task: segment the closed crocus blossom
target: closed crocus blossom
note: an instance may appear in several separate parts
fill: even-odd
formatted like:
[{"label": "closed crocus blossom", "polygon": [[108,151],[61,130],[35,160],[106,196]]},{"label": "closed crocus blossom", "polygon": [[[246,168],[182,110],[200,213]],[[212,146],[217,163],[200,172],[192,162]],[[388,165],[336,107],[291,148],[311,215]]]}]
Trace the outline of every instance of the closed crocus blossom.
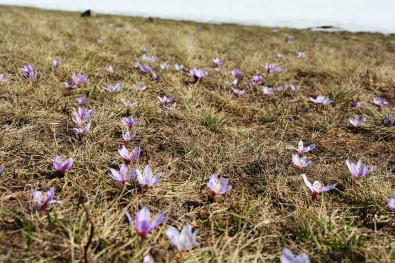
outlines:
[{"label": "closed crocus blossom", "polygon": [[115,85],[109,85],[107,88],[103,87],[103,89],[104,89],[111,93],[117,93],[121,91],[122,87],[120,83],[116,83]]},{"label": "closed crocus blossom", "polygon": [[373,103],[377,106],[384,106],[388,104],[388,101],[385,99],[381,97],[376,97],[373,99]]},{"label": "closed crocus blossom", "polygon": [[388,205],[391,211],[395,212],[395,194],[393,194],[389,200]]},{"label": "closed crocus blossom", "polygon": [[346,164],[353,177],[358,180],[362,177],[367,175],[371,172],[371,168],[367,165],[362,163],[362,161],[360,158],[356,164],[352,163],[348,160],[346,160]]},{"label": "closed crocus blossom", "polygon": [[309,99],[316,104],[320,104],[327,105],[331,104],[334,101],[332,100],[331,99],[320,95],[315,98],[311,97]]},{"label": "closed crocus blossom", "polygon": [[131,135],[129,131],[125,131],[127,132],[122,132],[122,136],[124,141],[124,145],[127,146],[129,142],[134,140],[136,137],[136,132],[133,132]]},{"label": "closed crocus blossom", "polygon": [[60,157],[61,156],[56,156],[54,160],[53,159],[53,164],[56,170],[57,170],[61,173],[65,173],[72,165],[73,163],[73,159],[71,158],[69,158],[63,162]]},{"label": "closed crocus blossom", "polygon": [[135,174],[137,168],[134,168],[129,171],[127,166],[124,164],[123,163],[119,171],[118,171],[112,168],[110,168],[111,173],[108,175],[113,179],[123,183],[124,185],[128,180],[132,179]]},{"label": "closed crocus blossom", "polygon": [[265,95],[269,96],[274,94],[273,90],[272,89],[267,87],[268,86],[263,86],[262,89],[262,93]]},{"label": "closed crocus blossom", "polygon": [[81,96],[77,98],[76,99],[79,105],[85,105],[86,103],[86,97],[82,96]]},{"label": "closed crocus blossom", "polygon": [[160,103],[165,104],[166,104],[170,103],[173,99],[169,97],[164,96],[162,97],[158,96],[158,98],[160,102]]},{"label": "closed crocus blossom", "polygon": [[293,154],[292,156],[292,160],[295,166],[300,169],[303,169],[307,167],[311,164],[311,161],[307,161],[307,157],[305,156],[301,157],[297,154]]},{"label": "closed crocus blossom", "polygon": [[31,192],[33,199],[36,203],[37,207],[38,207],[43,211],[41,212],[45,213],[47,208],[48,208],[49,204],[56,203],[60,203],[60,201],[54,200],[55,192],[55,190],[52,186],[45,197],[42,192],[38,191],[36,191],[32,189]]},{"label": "closed crocus blossom", "polygon": [[125,146],[124,144],[121,149],[118,149],[118,151],[121,157],[124,158],[125,162],[128,164],[135,160],[140,156],[141,152],[141,151],[138,147],[134,148],[134,150],[129,153],[129,152]]},{"label": "closed crocus blossom", "polygon": [[192,230],[191,225],[187,224],[182,228],[181,232],[177,232],[179,231],[174,227],[170,225],[166,231],[166,234],[169,239],[171,244],[174,246],[176,246],[179,252],[183,253],[190,249],[194,247],[200,247],[199,243],[197,243],[196,238],[198,231],[192,232]]},{"label": "closed crocus blossom", "polygon": [[148,165],[147,165],[142,173],[139,169],[136,170],[137,178],[138,182],[142,185],[146,187],[152,186],[156,185],[159,181],[160,179],[160,175],[159,173],[155,174],[153,174],[151,167]]},{"label": "closed crocus blossom", "polygon": [[355,115],[357,116],[355,116],[351,118],[349,118],[349,122],[351,125],[355,127],[359,127],[367,121],[368,120],[364,117],[362,117]]},{"label": "closed crocus blossom", "polygon": [[334,189],[337,185],[338,183],[333,184],[328,186],[322,186],[322,184],[318,181],[314,181],[313,184],[310,183],[305,174],[301,174],[306,185],[312,192],[312,199],[314,202],[317,198],[317,196],[320,192],[321,193]]},{"label": "closed crocus blossom", "polygon": [[314,149],[315,148],[315,144],[312,144],[306,147],[304,147],[304,144],[302,140],[300,140],[298,144],[298,145],[297,149],[296,147],[289,146],[285,147],[288,149],[292,149],[298,151],[298,155],[301,156],[310,151]]},{"label": "closed crocus blossom", "polygon": [[134,126],[136,125],[137,121],[137,117],[129,116],[131,117],[123,118],[122,117],[121,122],[129,129],[130,129]]},{"label": "closed crocus blossom", "polygon": [[151,223],[151,215],[149,210],[145,207],[144,207],[139,211],[137,211],[135,216],[135,220],[133,221],[129,213],[130,212],[124,212],[127,217],[130,223],[139,235],[141,237],[142,241],[143,242],[147,235],[153,230],[161,224],[165,222],[166,222],[167,218],[165,217],[166,211],[157,215],[156,216]]},{"label": "closed crocus blossom", "polygon": [[224,194],[230,190],[231,190],[232,186],[228,185],[228,179],[226,178],[218,178],[217,174],[212,174],[207,185],[210,189],[213,195],[215,195],[220,194],[220,195]]},{"label": "closed crocus blossom", "polygon": [[281,263],[308,263],[310,262],[308,257],[305,253],[301,253],[297,255],[294,255],[290,249],[285,248],[282,250],[282,254],[280,259],[281,261]]},{"label": "closed crocus blossom", "polygon": [[242,75],[242,71],[237,69],[235,71],[234,69],[231,73],[234,79],[240,79]]},{"label": "closed crocus blossom", "polygon": [[390,126],[394,124],[394,118],[392,116],[386,115],[388,116],[385,116],[383,120],[383,124],[386,126]]}]

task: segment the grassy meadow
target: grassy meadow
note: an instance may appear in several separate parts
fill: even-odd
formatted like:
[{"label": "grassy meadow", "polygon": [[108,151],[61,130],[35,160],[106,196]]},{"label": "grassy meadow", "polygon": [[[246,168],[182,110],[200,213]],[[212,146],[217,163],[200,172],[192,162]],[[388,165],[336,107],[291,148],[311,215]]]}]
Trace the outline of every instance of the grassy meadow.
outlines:
[{"label": "grassy meadow", "polygon": [[[0,165],[5,170],[0,177],[0,262],[141,262],[148,253],[157,262],[280,262],[281,251],[285,247],[296,253],[306,253],[312,262],[395,262],[395,214],[388,207],[388,201],[395,192],[395,125],[383,125],[384,116],[395,116],[395,36],[369,33],[321,32],[280,28],[275,32],[270,28],[248,26],[203,24],[188,22],[101,15],[83,18],[79,14],[2,6],[0,10],[0,72],[9,80],[0,83]],[[142,154],[130,167],[138,166],[141,171],[149,163],[154,173],[162,173],[157,186],[144,188],[134,179],[124,185],[109,177],[110,168],[118,169],[124,162],[118,151],[123,145],[121,117],[137,116],[138,122],[132,129],[138,136],[127,148],[141,147]],[[133,216],[144,205],[155,215],[166,210],[167,221],[152,231],[143,243],[125,216],[126,210]],[[165,232],[169,225],[181,229],[186,223],[198,230],[197,241],[201,245],[181,254],[170,244]],[[81,139],[73,133],[72,109],[79,106],[76,99],[81,96],[87,97],[85,107],[92,110],[91,126],[87,135]],[[302,172],[293,166],[292,157],[296,152],[286,148],[297,144],[302,139],[306,145],[315,144],[316,148],[305,155],[313,163]],[[55,199],[62,203],[49,205],[46,214],[37,209],[30,191],[34,189],[46,193],[51,187],[55,187]],[[264,75],[263,82],[239,96],[231,91],[233,69],[244,72],[237,88],[244,89],[255,73]],[[228,178],[232,189],[224,195],[212,197],[207,184],[212,173]],[[311,192],[302,180],[301,172],[311,181],[318,180],[324,185],[338,183],[335,189],[321,194],[312,203]],[[355,162],[360,159],[372,168],[372,173],[355,181],[346,165],[346,159]],[[62,176],[53,167],[54,156],[75,159],[72,167]],[[78,71],[88,76],[88,83],[75,89],[65,89],[65,83]],[[262,85],[273,88],[290,84],[301,86],[299,91],[274,92],[272,96],[262,95]],[[40,73],[36,81],[26,81],[21,70],[25,64],[34,65]],[[160,75],[157,80],[135,68],[135,62],[149,65]],[[208,70],[208,76],[196,82],[187,74],[192,67]],[[158,96],[172,97],[177,104],[174,112],[160,105]],[[308,99],[320,94],[335,101],[329,105],[316,105]],[[359,128],[352,127],[347,119],[355,115],[364,116],[368,120]],[[266,73],[265,66],[268,62],[285,68],[282,73]],[[102,88],[118,83],[122,84],[122,91],[112,94]],[[386,99],[389,105],[379,107],[371,103],[376,95]],[[224,71],[218,73],[212,60],[216,57],[222,58]],[[120,98],[139,103],[128,112]],[[158,59],[153,62],[142,62],[144,52]],[[148,88],[139,92],[132,86],[138,82]],[[185,65],[183,71],[173,70],[176,63]],[[52,67],[53,58],[62,62],[59,68]],[[161,70],[160,63],[170,64],[168,72]],[[114,74],[105,70],[108,65],[113,65]],[[351,107],[354,101],[361,101],[361,107]],[[303,50],[305,58],[296,57]]]}]

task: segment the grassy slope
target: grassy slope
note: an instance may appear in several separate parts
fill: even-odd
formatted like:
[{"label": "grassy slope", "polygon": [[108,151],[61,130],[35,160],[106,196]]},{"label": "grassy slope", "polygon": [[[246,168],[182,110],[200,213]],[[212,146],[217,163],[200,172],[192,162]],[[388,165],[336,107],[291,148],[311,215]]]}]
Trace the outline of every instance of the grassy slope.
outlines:
[{"label": "grassy slope", "polygon": [[[286,246],[297,252],[307,252],[313,261],[389,262],[394,260],[394,216],[387,208],[387,202],[394,190],[395,155],[395,128],[381,125],[383,116],[393,110],[395,100],[395,37],[376,34],[328,33],[282,29],[276,35],[268,28],[202,24],[110,16],[82,19],[78,14],[0,7],[0,72],[11,78],[9,83],[0,85],[0,161],[6,172],[1,176],[0,257],[3,261],[83,261],[84,247],[88,240],[90,228],[87,217],[94,223],[94,236],[87,258],[103,262],[139,262],[148,251],[158,262],[176,260],[177,256],[164,234],[166,226],[156,229],[140,249],[136,235],[127,222],[124,213],[127,209],[132,213],[145,204],[154,214],[168,209],[168,225],[179,227],[189,222],[199,232],[200,249],[194,249],[184,255],[185,262],[248,262],[277,261],[282,248]],[[145,192],[134,181],[124,190],[108,176],[109,167],[118,167],[123,161],[116,151],[122,144],[120,118],[127,113],[119,101],[121,97],[141,102],[134,112],[140,121],[136,128],[138,136],[134,144],[146,151],[138,162],[139,168],[148,163],[163,176],[158,186]],[[240,68],[244,73],[243,85],[255,73],[264,73],[264,63],[275,63],[286,68],[284,73],[265,76],[265,83],[270,86],[291,83],[302,85],[301,93],[264,99],[259,88],[239,98],[232,94],[228,83],[231,69]],[[310,204],[310,193],[291,163],[291,152],[284,149],[287,144],[295,145],[299,139],[318,146],[309,156],[314,164],[306,171],[310,180],[319,180],[325,184],[340,182],[338,189],[321,196],[315,204]],[[183,63],[187,69],[194,67],[209,69],[210,76],[196,84],[188,84],[186,74],[172,71],[161,75],[159,81],[154,82],[134,69],[133,62],[140,61],[144,46],[162,62]],[[94,113],[90,135],[82,141],[78,141],[70,130],[73,126],[68,117],[79,95],[88,96],[88,106]],[[45,215],[35,212],[29,191],[32,187],[46,192],[53,185],[56,189],[56,197],[64,203],[51,206],[51,225]],[[229,177],[233,190],[209,205],[206,183],[213,172]],[[374,167],[373,173],[353,186],[345,162],[346,158],[356,161],[359,157]],[[63,179],[53,176],[52,158],[57,155],[75,158],[75,164]],[[66,92],[63,83],[77,70],[89,75],[88,85],[73,92]],[[21,67],[29,62],[41,71],[41,79],[33,85],[21,80]],[[359,131],[351,130],[346,117],[361,113],[368,118],[368,123]],[[161,109],[157,99],[158,94],[176,98],[177,110],[173,113]],[[334,98],[334,106],[316,108],[307,98],[321,94]],[[117,82],[123,83],[122,93],[111,96],[100,88]],[[379,109],[370,104],[374,95],[383,96],[391,102],[389,107]],[[226,61],[224,74],[215,73],[211,60],[218,55]],[[149,86],[146,92],[137,92],[131,87],[137,80]],[[56,58],[64,63],[54,74],[50,62]],[[350,108],[351,102],[357,99],[364,103],[361,109]],[[104,70],[110,63],[117,69],[113,76]],[[307,51],[307,59],[296,59],[296,52]],[[286,60],[276,59],[276,53],[286,54]],[[286,41],[288,34],[296,38],[291,44]],[[105,40],[103,45],[96,44],[99,37]],[[123,26],[123,31],[117,32],[115,26]],[[151,64],[159,71],[159,62]],[[143,34],[136,33],[135,28],[141,29]]]}]

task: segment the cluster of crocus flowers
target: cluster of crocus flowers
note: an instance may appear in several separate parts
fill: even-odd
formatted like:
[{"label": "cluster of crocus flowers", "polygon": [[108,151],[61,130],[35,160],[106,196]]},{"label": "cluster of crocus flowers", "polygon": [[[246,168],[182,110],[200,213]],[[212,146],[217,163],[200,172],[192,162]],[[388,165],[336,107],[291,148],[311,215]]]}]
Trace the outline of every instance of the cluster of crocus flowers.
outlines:
[{"label": "cluster of crocus flowers", "polygon": [[308,180],[305,174],[301,174],[302,177],[307,187],[311,190],[312,194],[312,200],[314,201],[316,200],[319,193],[327,192],[328,191],[334,189],[337,185],[338,183],[333,184],[328,186],[324,186],[318,181],[314,181],[313,184]]},{"label": "cluster of crocus flowers", "polygon": [[371,172],[371,168],[368,165],[364,164],[363,163],[361,159],[360,158],[356,164],[352,163],[348,160],[346,160],[346,164],[352,176],[357,180],[358,180],[362,177],[367,175]]},{"label": "cluster of crocus flowers", "polygon": [[63,174],[69,169],[70,169],[73,163],[73,159],[71,157],[66,160],[65,159],[64,163],[60,157],[61,156],[56,156],[54,160],[53,161],[54,168],[59,172]]},{"label": "cluster of crocus flowers", "polygon": [[217,174],[212,174],[207,185],[211,191],[213,196],[218,195],[222,195],[229,191],[232,187],[229,185],[228,184],[228,180],[229,179],[221,177],[219,179]]},{"label": "cluster of crocus flowers", "polygon": [[88,133],[90,126],[89,118],[90,119],[92,112],[92,111],[85,108],[80,107],[79,106],[78,111],[73,108],[72,115],[72,121],[76,124],[77,128],[73,128],[73,132],[77,135],[81,137],[83,137]]},{"label": "cluster of crocus flowers", "polygon": [[36,191],[32,189],[31,192],[33,199],[36,203],[36,206],[41,209],[42,212],[45,213],[49,205],[53,203],[59,203],[61,202],[54,199],[55,195],[55,190],[52,186],[48,192],[47,195],[45,195],[40,191]]},{"label": "cluster of crocus flowers", "polygon": [[140,237],[141,238],[141,242],[143,243],[149,233],[151,232],[157,227],[161,224],[167,221],[166,216],[165,218],[166,211],[157,215],[156,216],[152,221],[151,219],[151,215],[149,210],[145,207],[144,207],[139,211],[137,211],[135,216],[135,220],[133,221],[129,213],[126,210],[125,214],[129,221]]},{"label": "cluster of crocus flowers", "polygon": [[283,71],[285,69],[282,67],[280,67],[273,64],[265,64],[264,69],[265,67],[266,72],[270,74],[270,73],[277,72],[279,73]]},{"label": "cluster of crocus flowers", "polygon": [[32,82],[36,80],[39,74],[37,69],[32,65],[28,64],[27,64],[23,66],[22,70],[23,76],[25,80],[28,80]]},{"label": "cluster of crocus flowers", "polygon": [[306,153],[314,149],[315,148],[315,144],[312,144],[306,147],[304,147],[304,144],[302,140],[300,140],[297,147],[289,146],[286,147],[286,149],[289,149],[296,150],[299,156],[302,156]]},{"label": "cluster of crocus flowers", "polygon": [[294,255],[290,249],[285,248],[282,250],[282,254],[280,259],[281,263],[310,263],[309,258],[305,253],[301,253],[297,255]]},{"label": "cluster of crocus flowers", "polygon": [[351,118],[349,118],[349,122],[353,127],[357,128],[361,126],[362,126],[362,124],[366,123],[367,119],[366,117],[362,117],[355,115],[357,116],[355,116]]},{"label": "cluster of crocus flowers", "polygon": [[333,100],[324,96],[323,96],[320,95],[315,98],[311,97],[309,98],[310,100],[311,101],[316,104],[328,105],[332,103],[333,101]]},{"label": "cluster of crocus flowers", "polygon": [[129,170],[127,166],[128,165],[122,164],[119,171],[112,168],[110,168],[110,172],[112,172],[108,175],[113,179],[122,183],[123,184],[130,180],[134,177],[137,168],[132,168],[129,172]]},{"label": "cluster of crocus flowers", "polygon": [[105,87],[102,88],[106,90],[110,93],[117,93],[121,91],[122,87],[123,86],[119,83],[114,84],[116,85],[109,85],[107,88]]},{"label": "cluster of crocus flowers", "polygon": [[201,244],[197,243],[196,238],[198,231],[192,232],[192,226],[188,224],[184,226],[180,232],[174,227],[170,225],[166,231],[166,234],[169,239],[171,244],[176,247],[180,253],[183,253],[190,249],[194,247],[199,247],[200,245]]},{"label": "cluster of crocus flowers", "polygon": [[377,106],[384,106],[388,104],[388,101],[385,99],[381,97],[375,97],[373,100],[373,104],[375,104]]},{"label": "cluster of crocus flowers", "polygon": [[159,181],[160,179],[160,173],[154,174],[152,171],[151,167],[148,165],[147,164],[142,173],[138,168],[136,169],[137,179],[138,181],[142,186],[149,187],[155,186]]},{"label": "cluster of crocus flowers", "polygon": [[190,70],[188,74],[189,76],[193,77],[195,81],[197,81],[203,79],[203,78],[208,76],[208,72],[206,70],[195,68],[194,68]]}]

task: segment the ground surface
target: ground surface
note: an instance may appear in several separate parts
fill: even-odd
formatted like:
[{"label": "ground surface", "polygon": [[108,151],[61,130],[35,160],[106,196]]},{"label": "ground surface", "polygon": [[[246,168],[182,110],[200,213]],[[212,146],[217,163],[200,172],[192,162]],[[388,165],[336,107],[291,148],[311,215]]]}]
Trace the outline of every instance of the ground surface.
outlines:
[{"label": "ground surface", "polygon": [[[305,252],[313,262],[394,262],[395,216],[388,208],[387,201],[395,190],[395,127],[382,125],[384,115],[394,115],[395,91],[395,37],[375,34],[327,33],[281,29],[277,34],[268,28],[200,24],[108,16],[81,19],[78,14],[1,7],[0,12],[0,72],[10,79],[0,85],[0,164],[5,170],[0,179],[0,257],[2,262],[84,262],[85,245],[90,242],[86,255],[90,262],[141,262],[144,255],[151,254],[157,262],[182,260],[168,241],[164,231],[170,225],[180,228],[187,223],[199,231],[198,238],[201,248],[195,248],[184,254],[184,262],[278,262],[282,248],[287,247],[296,253]],[[109,177],[109,167],[118,168],[123,162],[117,151],[123,144],[121,117],[129,116],[119,98],[140,102],[130,113],[138,117],[137,138],[129,147],[140,146],[144,153],[135,165],[141,168],[148,164],[163,175],[158,185],[146,190],[133,181],[124,187]],[[311,203],[311,194],[291,161],[292,151],[286,149],[286,145],[296,145],[301,138],[306,144],[315,143],[317,148],[307,155],[313,164],[304,171],[310,180],[320,180],[324,185],[340,182],[336,189],[319,196],[315,203]],[[244,75],[239,87],[244,87],[253,74],[265,74],[264,83],[271,87],[293,83],[301,86],[301,90],[293,95],[290,91],[265,98],[258,86],[237,98],[230,88],[232,69],[241,69]],[[138,237],[124,216],[126,209],[132,214],[145,205],[155,214],[168,209],[168,221],[150,234],[141,247]],[[78,106],[75,97],[87,96],[87,108],[93,109],[92,126],[87,136],[80,141],[71,130],[74,126],[68,115]],[[30,192],[32,188],[46,192],[52,185],[61,204],[50,205],[49,216],[36,211]],[[211,200],[206,184],[212,172],[228,177],[233,188],[225,195]],[[150,64],[161,75],[156,82],[133,67],[134,62],[142,60],[143,48],[149,48],[148,54],[157,56],[159,61]],[[359,158],[372,167],[374,172],[354,183],[345,163],[346,158],[356,162]],[[174,63],[184,64],[187,70],[194,67],[208,69],[209,76],[195,84],[185,72],[174,72]],[[64,177],[56,174],[52,162],[56,155],[74,158],[74,164]],[[89,76],[88,84],[73,91],[66,90],[63,83],[78,71]],[[40,71],[40,80],[31,83],[22,79],[21,67],[30,62]],[[156,97],[164,95],[173,97],[178,105],[174,112],[163,109]],[[352,129],[347,118],[356,114],[367,117],[368,122],[359,129]],[[330,106],[315,106],[308,97],[322,95],[335,99]],[[264,67],[265,63],[273,63],[285,68],[285,72],[266,74]],[[121,82],[124,88],[117,94],[110,94],[101,87]],[[214,72],[213,57],[222,57],[225,61],[223,73]],[[389,101],[389,105],[381,108],[374,106],[371,99],[380,95]],[[132,87],[138,80],[148,87],[141,93]],[[172,66],[168,72],[160,72],[159,63],[167,62]],[[62,60],[61,68],[55,70],[51,67],[52,59]],[[363,107],[353,109],[350,104],[358,99]],[[306,59],[295,57],[298,51],[306,51]],[[116,69],[114,74],[108,73],[105,68],[111,64]],[[277,53],[285,54],[285,59],[276,58]],[[289,34],[295,38],[291,43],[287,41]]]}]

